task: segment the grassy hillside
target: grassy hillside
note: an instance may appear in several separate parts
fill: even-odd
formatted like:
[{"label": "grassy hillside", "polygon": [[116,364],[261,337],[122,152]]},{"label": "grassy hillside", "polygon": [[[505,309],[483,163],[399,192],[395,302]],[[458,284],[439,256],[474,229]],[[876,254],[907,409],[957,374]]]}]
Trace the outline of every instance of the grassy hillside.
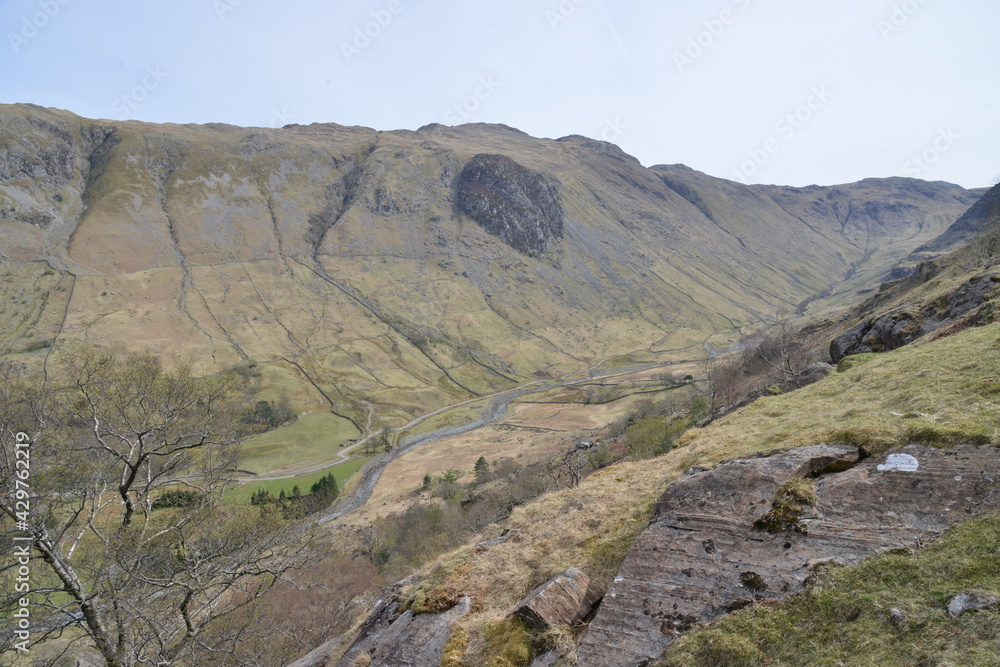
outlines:
[{"label": "grassy hillside", "polygon": [[[28,105],[0,106],[0,252],[4,258],[0,319],[0,352],[34,365],[74,344],[152,349],[170,359],[196,360],[206,374],[248,365],[258,368],[269,396],[287,395],[298,413],[327,412],[342,421],[330,431],[350,439],[359,431],[400,425],[433,409],[540,377],[555,377],[615,358],[642,361],[701,358],[706,338],[729,335],[824,293],[847,302],[857,298],[854,280],[883,274],[918,244],[932,239],[978,198],[980,192],[908,179],[871,180],[832,188],[775,188],[737,185],[677,166],[647,169],[613,145],[574,136],[552,142],[494,124],[391,132],[326,124],[275,129],[101,121]],[[463,213],[457,184],[466,165],[480,154],[503,154],[556,193],[561,229],[537,257],[519,252]]]},{"label": "grassy hillside", "polygon": [[[557,492],[516,510],[502,528],[521,531],[505,543],[487,550],[466,548],[443,558],[422,586],[421,595],[430,600],[448,600],[465,593],[476,597],[475,612],[461,622],[462,630],[470,637],[463,664],[528,664],[501,656],[528,655],[547,641],[571,648],[573,638],[558,636],[539,638],[520,632],[497,644],[496,636],[507,625],[503,619],[515,603],[534,586],[568,566],[578,567],[606,587],[633,539],[645,527],[653,503],[667,485],[692,465],[710,466],[733,459],[821,442],[842,442],[860,445],[874,453],[896,444],[923,443],[943,447],[962,442],[1000,442],[1000,325],[991,325],[883,354],[849,359],[842,371],[801,390],[760,400],[682,438],[673,451],[652,460],[619,464],[595,473],[576,488]],[[955,644],[935,650],[934,638],[944,625],[921,626],[914,624],[910,638],[935,655],[944,656]],[[995,548],[988,548],[982,558],[970,551],[972,582],[994,576]],[[727,637],[748,656],[758,655],[750,637]],[[948,581],[939,580],[927,595],[940,597],[944,584],[962,586],[965,579],[943,575]],[[854,656],[864,655],[866,643],[859,638]],[[877,571],[877,566],[845,577],[862,577]],[[933,553],[919,571],[933,569]],[[965,538],[941,549],[961,549]],[[918,592],[919,580],[906,584]],[[734,625],[729,632],[739,634],[741,626]],[[808,633],[801,633],[803,642],[811,642]],[[907,567],[896,560],[899,572]]]}]

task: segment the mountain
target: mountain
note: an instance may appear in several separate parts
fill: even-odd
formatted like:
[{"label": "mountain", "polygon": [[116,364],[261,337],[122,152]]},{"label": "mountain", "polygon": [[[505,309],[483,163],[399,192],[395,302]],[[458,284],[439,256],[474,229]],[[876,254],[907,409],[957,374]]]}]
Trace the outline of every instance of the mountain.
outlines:
[{"label": "mountain", "polygon": [[612,144],[573,135],[556,140],[534,138],[507,126],[478,124],[387,132],[324,123],[275,129],[92,120],[30,105],[0,106],[0,246],[5,268],[0,348],[31,363],[69,345],[124,345],[197,361],[203,373],[239,366],[259,368],[270,391],[288,396],[302,412],[332,410],[343,417],[345,433],[401,423],[430,409],[541,377],[552,377],[608,361],[701,357],[704,342],[717,333],[726,336],[784,312],[819,312],[861,300],[857,293],[948,228],[983,193],[949,184],[890,177],[830,187],[749,186],[717,179],[679,165],[647,168]]},{"label": "mountain", "polygon": [[[895,312],[905,304],[916,313],[948,307],[965,286],[991,284],[968,317],[962,315],[882,353],[865,352],[845,357],[820,380],[794,391],[768,392],[750,404],[689,430],[659,456],[613,464],[513,509],[505,519],[381,593],[361,624],[315,649],[291,667],[368,664],[668,666],[785,664],[994,664],[997,654],[996,629],[1000,611],[1000,571],[998,567],[1000,443],[1000,326],[991,315],[1000,299],[999,247],[984,264],[974,242],[923,266],[910,277],[889,283],[843,320]],[[610,430],[587,434],[613,442],[630,435]]]},{"label": "mountain", "polygon": [[939,253],[946,250],[952,250],[980,235],[991,231],[995,232],[1000,226],[1000,186],[994,186],[939,237],[917,249],[917,252]]}]

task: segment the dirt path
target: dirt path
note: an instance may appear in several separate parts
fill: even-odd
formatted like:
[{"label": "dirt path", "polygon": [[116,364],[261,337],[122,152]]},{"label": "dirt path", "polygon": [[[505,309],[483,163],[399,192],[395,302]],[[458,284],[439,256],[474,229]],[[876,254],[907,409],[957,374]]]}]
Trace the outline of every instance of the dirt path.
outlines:
[{"label": "dirt path", "polygon": [[[538,380],[495,394],[480,418],[466,423],[405,438],[392,452],[380,454],[368,462],[359,470],[361,477],[359,482],[350,494],[340,500],[333,511],[317,519],[317,524],[324,524],[335,520],[363,506],[368,500],[388,464],[419,446],[472,431],[497,421],[505,415],[511,402],[525,395],[574,384],[598,377],[612,377],[631,374],[651,369],[690,363],[690,360],[610,369],[602,371],[596,370],[607,360],[606,358],[590,368],[565,375],[555,381],[545,382]],[[402,428],[408,428],[436,414],[484,398],[480,397],[442,408],[412,421]],[[577,375],[584,375],[575,379],[565,379]],[[350,449],[359,446],[362,440]]]}]

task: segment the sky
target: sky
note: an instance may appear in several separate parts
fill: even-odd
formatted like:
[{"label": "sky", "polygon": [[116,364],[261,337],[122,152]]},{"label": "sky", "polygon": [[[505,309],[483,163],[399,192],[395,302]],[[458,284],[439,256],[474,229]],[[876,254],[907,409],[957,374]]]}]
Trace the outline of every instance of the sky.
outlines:
[{"label": "sky", "polygon": [[615,143],[647,165],[682,163],[715,176],[746,182],[797,185],[846,183],[869,177],[907,176],[982,188],[1000,181],[1000,62],[1000,3],[995,0],[699,0],[271,0],[0,0],[0,103],[26,102],[68,110],[88,118],[279,127],[288,123],[330,122],[386,129],[416,129],[428,123],[501,122],[542,138],[579,134]]}]

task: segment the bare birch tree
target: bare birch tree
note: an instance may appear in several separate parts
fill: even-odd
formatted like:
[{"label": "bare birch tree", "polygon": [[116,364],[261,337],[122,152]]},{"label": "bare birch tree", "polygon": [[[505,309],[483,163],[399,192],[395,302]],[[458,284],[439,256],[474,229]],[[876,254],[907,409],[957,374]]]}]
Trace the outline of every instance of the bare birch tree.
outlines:
[{"label": "bare birch tree", "polygon": [[[49,383],[33,383],[9,365],[0,370],[0,479],[0,524],[7,539],[30,549],[32,644],[56,638],[82,637],[111,667],[222,663],[245,626],[241,611],[304,563],[305,537],[251,508],[221,503],[228,478],[235,466],[244,433],[239,415],[245,407],[234,377],[196,378],[187,365],[170,372],[152,355],[121,355],[88,352],[74,354]],[[30,436],[30,473],[18,489],[11,483],[17,473],[18,433]],[[10,607],[22,592],[5,587],[3,603]],[[162,498],[173,498],[168,507],[158,507]]]}]

